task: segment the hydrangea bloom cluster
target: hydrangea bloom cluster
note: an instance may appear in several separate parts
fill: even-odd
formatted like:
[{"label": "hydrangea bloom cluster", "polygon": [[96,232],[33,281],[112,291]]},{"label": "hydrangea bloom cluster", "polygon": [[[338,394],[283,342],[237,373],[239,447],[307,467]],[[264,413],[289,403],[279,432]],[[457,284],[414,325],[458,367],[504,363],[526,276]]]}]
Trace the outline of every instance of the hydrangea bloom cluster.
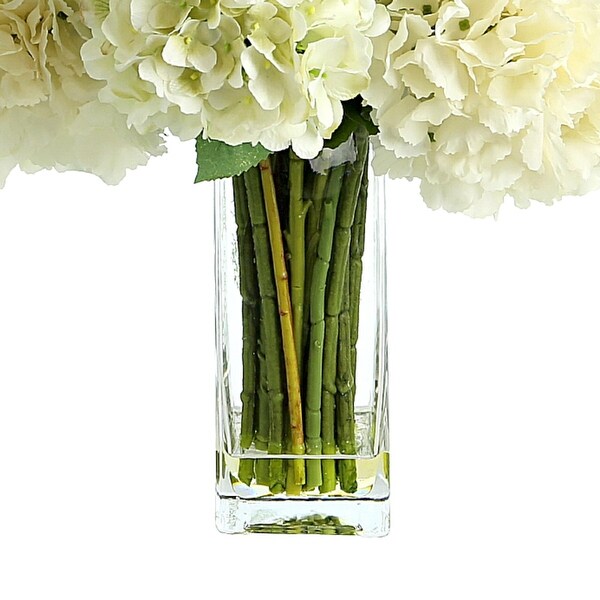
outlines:
[{"label": "hydrangea bloom cluster", "polygon": [[49,168],[91,171],[114,184],[130,169],[163,152],[162,132],[169,130],[184,140],[200,136],[231,144],[258,143],[275,152],[291,146],[301,158],[315,158],[343,120],[343,102],[362,97],[380,131],[375,141],[374,167],[377,174],[420,179],[422,195],[429,206],[481,217],[496,213],[507,195],[524,208],[532,199],[549,204],[562,196],[583,194],[600,186],[600,4],[594,0],[0,0],[0,186],[16,164],[27,171]]},{"label": "hydrangea bloom cluster", "polygon": [[91,33],[82,23],[77,4],[68,0],[9,0],[0,3],[0,188],[12,169],[19,164],[26,171],[54,168],[61,170],[81,170],[95,173],[110,183],[116,183],[125,174],[125,170],[146,163],[149,155],[162,153],[162,140],[158,134],[142,135],[127,128],[126,118],[114,108],[98,101],[99,84],[86,75],[80,55],[81,46]]},{"label": "hydrangea bloom cluster", "polygon": [[376,40],[370,86],[365,95],[380,129],[374,163],[376,171],[396,177],[420,177],[423,197],[429,206],[479,216],[495,214],[508,193],[519,206],[527,206],[531,198],[548,204],[562,196],[586,193],[600,184],[600,4],[593,0],[395,0],[388,6],[392,19],[392,29]]},{"label": "hydrangea bloom cluster", "polygon": [[83,46],[83,56],[88,73],[106,84],[99,97],[128,116],[129,124],[142,133],[168,128],[183,139],[200,135],[235,145],[246,142],[260,143],[274,152],[291,146],[300,157],[313,158],[341,122],[343,115],[342,102],[358,96],[367,87],[372,54],[372,38],[388,30],[389,18],[384,7],[373,0],[133,0],[96,0],[88,13],[95,36]]}]

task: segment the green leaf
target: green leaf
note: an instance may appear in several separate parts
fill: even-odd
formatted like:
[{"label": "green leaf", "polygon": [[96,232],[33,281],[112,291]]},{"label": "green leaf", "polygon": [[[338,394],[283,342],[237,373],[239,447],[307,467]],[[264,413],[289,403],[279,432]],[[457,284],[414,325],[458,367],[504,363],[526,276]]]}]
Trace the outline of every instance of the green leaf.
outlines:
[{"label": "green leaf", "polygon": [[272,153],[259,144],[255,146],[249,143],[233,146],[228,145],[220,141],[199,138],[196,141],[196,145],[198,172],[196,178],[196,183],[235,176],[240,174],[255,166],[261,161],[267,158]]},{"label": "green leaf", "polygon": [[374,135],[378,133],[378,128],[373,123],[370,116],[370,109],[362,106],[361,100],[358,96],[357,98],[343,103],[344,115],[341,124],[335,131],[330,139],[325,141],[325,147],[333,149],[337,147],[349,139],[352,134],[360,128],[365,128],[369,135]]}]

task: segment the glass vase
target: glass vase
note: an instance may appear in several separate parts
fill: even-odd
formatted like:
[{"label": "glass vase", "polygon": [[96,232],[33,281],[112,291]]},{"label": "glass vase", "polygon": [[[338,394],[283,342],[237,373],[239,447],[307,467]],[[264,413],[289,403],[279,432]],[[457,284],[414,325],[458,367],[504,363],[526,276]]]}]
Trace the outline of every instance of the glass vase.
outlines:
[{"label": "glass vase", "polygon": [[215,183],[215,242],[217,383],[216,388],[216,525],[221,532],[309,533],[383,536],[389,532],[389,482],[387,362],[385,202],[383,180],[369,173],[369,144],[367,135],[356,134],[335,150],[324,150],[316,160],[302,160],[288,150],[277,153],[242,175]]}]

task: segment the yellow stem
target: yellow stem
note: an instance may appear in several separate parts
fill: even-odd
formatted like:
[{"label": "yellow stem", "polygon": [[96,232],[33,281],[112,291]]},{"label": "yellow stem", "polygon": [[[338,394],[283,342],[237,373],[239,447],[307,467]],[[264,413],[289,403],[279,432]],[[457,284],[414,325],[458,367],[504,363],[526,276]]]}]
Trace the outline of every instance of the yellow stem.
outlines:
[{"label": "yellow stem", "polygon": [[[281,325],[291,427],[292,454],[300,455],[305,453],[300,382],[297,357],[295,348],[292,309],[285,258],[282,233],[277,203],[275,186],[270,163],[268,159],[260,162],[261,178],[271,246]],[[294,460],[294,480],[297,485],[302,485],[305,481],[305,468],[303,460]]]}]

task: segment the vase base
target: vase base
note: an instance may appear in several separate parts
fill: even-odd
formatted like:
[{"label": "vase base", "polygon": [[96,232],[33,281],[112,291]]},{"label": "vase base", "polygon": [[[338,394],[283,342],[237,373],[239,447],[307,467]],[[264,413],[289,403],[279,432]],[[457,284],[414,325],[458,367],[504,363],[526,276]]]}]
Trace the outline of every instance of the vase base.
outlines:
[{"label": "vase base", "polygon": [[358,535],[368,537],[383,537],[389,533],[390,519],[389,499],[316,498],[300,499],[245,499],[237,497],[224,497],[216,494],[216,526],[220,532],[229,534],[244,533],[305,534],[342,535]]}]

